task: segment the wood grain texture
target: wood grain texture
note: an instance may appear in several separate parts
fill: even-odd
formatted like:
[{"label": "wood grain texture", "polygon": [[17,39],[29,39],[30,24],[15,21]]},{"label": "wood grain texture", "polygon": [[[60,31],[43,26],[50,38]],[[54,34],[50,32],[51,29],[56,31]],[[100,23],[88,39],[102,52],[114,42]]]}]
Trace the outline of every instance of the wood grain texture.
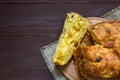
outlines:
[{"label": "wood grain texture", "polygon": [[[39,0],[41,1],[36,0],[32,1],[33,0],[20,0],[22,1],[14,0],[10,0],[12,1],[6,0],[0,0],[0,50],[0,80],[53,80],[53,78],[49,71],[45,62],[41,54],[39,49],[43,46],[48,44],[58,39],[59,36],[61,31],[66,14],[68,12],[74,11],[79,13],[85,17],[90,16],[100,16],[111,10],[119,5],[119,0],[110,0],[106,2],[102,0],[100,1],[102,2],[96,2],[96,0],[92,0],[88,1],[89,0],[84,0],[83,3],[85,2],[87,4],[82,4],[82,2],[76,4],[73,0],[69,1],[70,0],[64,1],[66,2],[57,0],[55,3],[55,0],[51,1],[47,0]],[[13,4],[6,4],[8,3],[15,3]],[[33,3],[38,3],[36,4],[31,4]],[[95,4],[95,3],[99,3],[100,4]],[[50,3],[52,4],[47,4]],[[53,4],[56,3],[58,4]]]},{"label": "wood grain texture", "polygon": [[93,5],[89,4],[0,4],[0,27],[4,27],[8,26],[7,27],[11,26],[16,28],[20,28],[20,26],[24,26],[22,27],[29,26],[27,27],[32,26],[31,28],[35,26],[42,28],[49,28],[60,27],[63,23],[64,20],[67,13],[72,11],[77,12],[84,16],[85,17],[92,16],[96,17],[94,16],[101,16],[107,12],[111,10],[119,5],[119,3],[117,4],[91,4]]},{"label": "wood grain texture", "polygon": [[38,3],[42,4],[55,3],[60,4],[64,4],[62,3],[66,4],[65,3],[69,4],[73,4],[86,3],[120,3],[120,0],[0,0],[0,3],[33,3],[40,4]]}]

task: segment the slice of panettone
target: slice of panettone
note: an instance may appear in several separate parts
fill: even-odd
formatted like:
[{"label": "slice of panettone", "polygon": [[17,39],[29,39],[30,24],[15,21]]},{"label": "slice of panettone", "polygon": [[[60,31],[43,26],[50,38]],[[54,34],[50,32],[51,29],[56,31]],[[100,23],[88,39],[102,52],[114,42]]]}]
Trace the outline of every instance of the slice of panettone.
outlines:
[{"label": "slice of panettone", "polygon": [[57,45],[55,51],[53,58],[53,63],[57,65],[63,66],[63,65],[67,64],[67,63],[71,58],[73,54],[73,50],[75,45],[78,44],[76,45],[80,44],[80,43],[86,32],[89,26],[90,28],[91,24],[87,19],[83,17],[79,14],[74,12],[69,12],[71,13],[68,13],[64,23],[63,29],[61,34]]}]

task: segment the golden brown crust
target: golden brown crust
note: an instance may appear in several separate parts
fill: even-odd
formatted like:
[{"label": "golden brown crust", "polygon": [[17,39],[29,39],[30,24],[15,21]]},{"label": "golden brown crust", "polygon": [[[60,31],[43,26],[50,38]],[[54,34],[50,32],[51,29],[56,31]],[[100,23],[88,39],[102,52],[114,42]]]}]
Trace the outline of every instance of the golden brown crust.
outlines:
[{"label": "golden brown crust", "polygon": [[108,78],[119,77],[120,71],[120,61],[118,57],[112,49],[104,48],[102,46],[98,46],[98,45],[96,46],[87,46],[83,47],[81,46],[77,47],[74,53],[75,58],[76,60],[76,64],[77,68],[81,75],[82,74],[84,76],[89,78],[89,79],[91,78],[92,80],[96,78],[99,78],[99,80],[102,79],[102,80],[105,79],[111,80]]},{"label": "golden brown crust", "polygon": [[98,38],[100,42],[101,42],[104,47],[109,48],[114,48],[114,50],[120,54],[120,41],[119,43],[120,39],[120,21],[104,21],[106,22],[102,22],[95,25],[94,26],[93,30],[95,34]]},{"label": "golden brown crust", "polygon": [[120,41],[120,21],[106,21],[99,23],[93,26],[92,29],[94,34],[95,38],[92,39],[98,38],[99,43],[101,43],[101,45],[94,45],[90,46],[87,45],[76,47],[74,51],[75,63],[78,70],[80,74],[82,74],[86,79],[91,80],[119,80],[120,74]]}]

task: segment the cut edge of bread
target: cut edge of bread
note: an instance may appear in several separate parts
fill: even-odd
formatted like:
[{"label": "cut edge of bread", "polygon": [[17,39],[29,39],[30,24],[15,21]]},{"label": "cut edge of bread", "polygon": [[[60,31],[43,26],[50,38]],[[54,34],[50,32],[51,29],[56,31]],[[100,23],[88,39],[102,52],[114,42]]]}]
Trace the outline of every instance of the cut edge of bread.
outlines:
[{"label": "cut edge of bread", "polygon": [[53,63],[57,65],[63,66],[63,65],[67,64],[67,63],[71,58],[73,54],[73,49],[76,44],[79,45],[84,36],[87,31],[88,27],[92,27],[91,26],[90,20],[89,22],[86,18],[83,17],[79,14],[74,12],[70,12],[69,14],[68,12],[66,19],[65,18],[63,29],[61,35],[60,34],[59,40],[57,44],[53,58]]}]

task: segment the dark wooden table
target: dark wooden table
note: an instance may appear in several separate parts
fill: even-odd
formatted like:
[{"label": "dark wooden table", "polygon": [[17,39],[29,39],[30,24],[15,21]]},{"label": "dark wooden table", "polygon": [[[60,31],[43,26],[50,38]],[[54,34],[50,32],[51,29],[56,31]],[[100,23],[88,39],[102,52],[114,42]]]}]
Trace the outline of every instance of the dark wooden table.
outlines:
[{"label": "dark wooden table", "polygon": [[66,14],[68,12],[74,11],[79,13],[85,17],[92,16],[96,16],[98,17],[102,15],[111,10],[119,5],[120,5],[120,0],[0,0],[0,80],[53,80],[53,78],[47,67],[47,66],[41,54],[39,49],[43,46],[48,44],[58,39],[59,35],[61,31]]}]

